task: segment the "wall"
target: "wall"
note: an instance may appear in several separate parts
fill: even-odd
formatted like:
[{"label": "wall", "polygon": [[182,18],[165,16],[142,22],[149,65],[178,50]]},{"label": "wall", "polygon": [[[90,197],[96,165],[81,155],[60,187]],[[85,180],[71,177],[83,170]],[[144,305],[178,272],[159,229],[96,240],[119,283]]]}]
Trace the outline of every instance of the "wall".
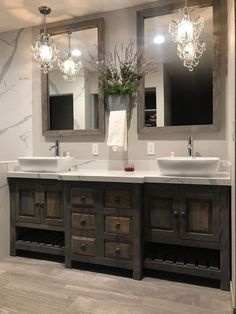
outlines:
[{"label": "wall", "polygon": [[0,119],[0,161],[5,160],[12,160],[20,156],[28,155],[32,154],[32,67],[30,46],[32,41],[31,32],[30,28],[11,32],[0,33]]},{"label": "wall", "polygon": [[[147,139],[139,139],[137,132],[137,111],[135,107],[133,111],[131,125],[129,131],[129,159],[134,160],[138,159],[143,160],[153,159],[157,156],[162,156],[169,155],[171,151],[175,151],[177,155],[186,155],[187,151],[186,140],[190,134],[183,133],[177,134],[162,135],[152,139],[150,137],[148,140],[154,140],[156,149],[156,156],[147,156],[146,151]],[[116,44],[122,43],[127,44],[131,38],[136,42],[136,10],[132,8],[124,10],[119,10],[103,14],[105,21],[105,43],[107,49],[111,49]],[[120,159],[121,155],[108,149],[106,145],[106,140],[103,136],[98,139],[93,137],[62,139],[61,147],[63,151],[69,151],[76,157],[82,159]],[[222,130],[219,132],[194,134],[195,151],[206,156],[218,156],[222,159],[228,159],[225,116],[222,117]],[[49,155],[48,146],[52,140],[42,137],[41,132],[41,111],[40,88],[40,74],[35,64],[33,64],[33,145],[35,155]],[[92,157],[92,142],[99,142],[99,157]],[[221,108],[225,108],[224,102]]]}]

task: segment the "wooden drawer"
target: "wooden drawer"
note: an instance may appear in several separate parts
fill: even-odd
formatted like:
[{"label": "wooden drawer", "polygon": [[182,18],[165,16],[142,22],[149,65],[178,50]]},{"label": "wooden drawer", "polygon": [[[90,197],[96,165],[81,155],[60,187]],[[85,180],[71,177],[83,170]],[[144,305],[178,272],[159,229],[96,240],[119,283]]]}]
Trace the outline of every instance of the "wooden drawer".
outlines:
[{"label": "wooden drawer", "polygon": [[132,194],[131,196],[131,191],[127,190],[105,189],[105,207],[108,208],[131,208],[132,204],[131,205]]},{"label": "wooden drawer", "polygon": [[105,216],[105,232],[109,233],[122,234],[131,234],[132,232],[132,219],[129,217],[123,217],[109,216]]},{"label": "wooden drawer", "polygon": [[132,258],[132,246],[131,244],[123,243],[105,242],[105,257],[107,257],[116,259],[120,259],[131,260]]},{"label": "wooden drawer", "polygon": [[95,214],[91,214],[75,213],[73,212],[71,215],[71,228],[74,230],[95,230],[96,228],[96,218]]},{"label": "wooden drawer", "polygon": [[77,236],[72,236],[71,241],[72,253],[74,254],[91,256],[95,256],[96,252],[96,239],[94,238],[81,237]]},{"label": "wooden drawer", "polygon": [[95,191],[94,189],[84,188],[71,188],[71,204],[73,205],[77,205],[85,207],[88,206],[95,206],[96,201],[95,200]]}]

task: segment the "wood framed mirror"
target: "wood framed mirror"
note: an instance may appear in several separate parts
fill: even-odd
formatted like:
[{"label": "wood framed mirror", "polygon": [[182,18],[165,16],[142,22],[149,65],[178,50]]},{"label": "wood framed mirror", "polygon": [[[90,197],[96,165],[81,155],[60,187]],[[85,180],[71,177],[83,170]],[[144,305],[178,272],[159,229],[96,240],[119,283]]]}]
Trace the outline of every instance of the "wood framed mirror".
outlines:
[{"label": "wood framed mirror", "polygon": [[[187,6],[193,8],[196,13],[201,15],[204,19],[204,27],[201,34],[201,40],[205,42],[206,48],[198,64],[191,72],[185,67],[177,54],[177,44],[173,42],[169,30],[169,26],[179,9],[184,8],[185,1],[166,1],[160,0],[157,6],[142,10],[137,12],[137,47],[143,54],[146,61],[154,60],[158,65],[158,71],[147,75],[141,82],[138,88],[137,98],[138,116],[138,131],[139,135],[153,135],[184,132],[194,133],[195,132],[220,131],[224,115],[225,99],[225,86],[227,51],[227,18],[226,3],[222,0],[187,0]],[[164,38],[162,43],[156,44],[154,38],[161,35]]]},{"label": "wood framed mirror", "polygon": [[70,37],[72,54],[79,52],[79,57],[82,63],[82,67],[76,80],[69,82],[63,78],[63,74],[60,70],[56,62],[53,68],[48,74],[42,74],[41,78],[42,86],[42,132],[44,136],[49,137],[83,136],[92,135],[103,135],[105,131],[105,123],[104,118],[105,114],[104,103],[104,97],[101,93],[102,81],[101,75],[89,66],[88,59],[90,54],[97,55],[102,58],[102,51],[104,51],[104,18],[84,21],[67,20],[65,25],[48,28],[47,32],[52,36],[59,51],[59,57],[66,53],[68,49],[68,33],[71,33]]}]

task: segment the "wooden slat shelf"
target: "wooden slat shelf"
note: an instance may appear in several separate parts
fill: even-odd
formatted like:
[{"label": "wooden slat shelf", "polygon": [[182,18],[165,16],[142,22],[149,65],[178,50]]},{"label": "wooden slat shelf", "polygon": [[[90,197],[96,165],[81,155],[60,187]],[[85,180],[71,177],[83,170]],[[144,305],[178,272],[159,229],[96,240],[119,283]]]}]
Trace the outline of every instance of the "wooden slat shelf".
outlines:
[{"label": "wooden slat shelf", "polygon": [[19,250],[29,251],[42,253],[49,254],[64,256],[65,255],[65,251],[64,247],[59,248],[54,246],[49,246],[41,244],[36,245],[36,244],[24,242],[25,241],[20,242],[19,240],[17,241],[16,242],[16,249]]},{"label": "wooden slat shelf", "polygon": [[186,265],[181,265],[176,263],[162,262],[155,260],[144,259],[144,267],[146,268],[155,270],[172,272],[189,275],[198,276],[209,278],[220,279],[221,277],[221,272],[218,268],[218,270],[210,268],[206,268],[206,269],[195,266]]},{"label": "wooden slat shelf", "polygon": [[158,244],[154,244],[149,246],[147,250],[144,265],[147,268],[164,271],[175,272],[193,275],[213,278],[220,279],[221,270],[220,267],[220,255],[218,250],[204,249],[189,247],[169,245]]},{"label": "wooden slat shelf", "polygon": [[15,245],[17,250],[22,250],[31,251],[50,254],[56,255],[60,255],[65,256],[65,246],[64,233],[62,232],[52,231],[46,230],[28,229],[19,230],[17,238]]}]

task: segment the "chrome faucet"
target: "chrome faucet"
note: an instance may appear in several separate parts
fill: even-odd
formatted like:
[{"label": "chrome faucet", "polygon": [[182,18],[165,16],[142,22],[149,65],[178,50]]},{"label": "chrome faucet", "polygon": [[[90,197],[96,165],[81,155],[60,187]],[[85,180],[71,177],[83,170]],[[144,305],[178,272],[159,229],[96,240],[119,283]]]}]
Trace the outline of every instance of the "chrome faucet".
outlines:
[{"label": "chrome faucet", "polygon": [[188,138],[188,143],[187,147],[188,151],[188,155],[189,157],[193,157],[193,137],[192,136]]},{"label": "chrome faucet", "polygon": [[56,140],[54,145],[50,146],[49,149],[50,150],[55,149],[55,156],[58,157],[60,152],[59,151],[59,140]]}]

